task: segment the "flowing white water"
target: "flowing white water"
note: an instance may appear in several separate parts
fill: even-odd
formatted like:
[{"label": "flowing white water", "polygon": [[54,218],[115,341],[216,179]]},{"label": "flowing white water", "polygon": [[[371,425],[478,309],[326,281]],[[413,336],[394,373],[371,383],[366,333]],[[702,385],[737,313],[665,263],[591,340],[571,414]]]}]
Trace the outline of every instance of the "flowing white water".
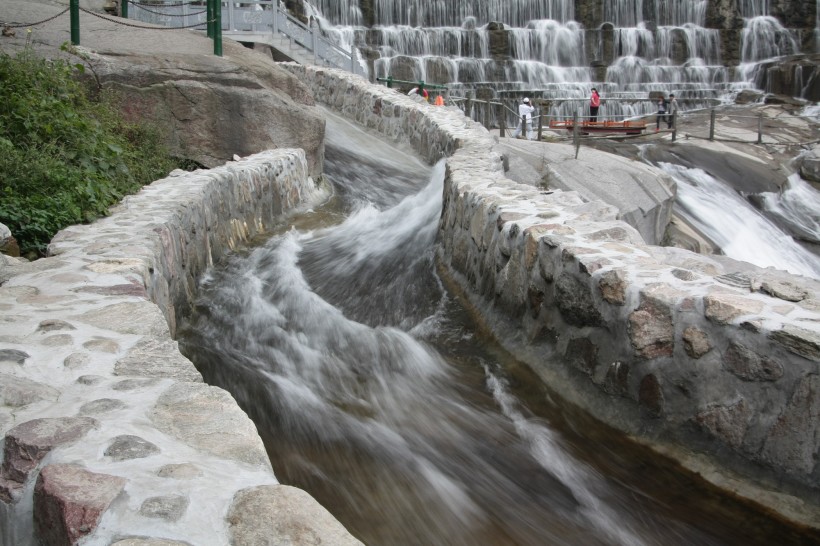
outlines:
[{"label": "flowing white water", "polygon": [[[813,278],[820,278],[820,258],[805,249],[752,206],[737,192],[700,169],[692,169],[668,163],[660,163],[660,167],[674,178],[678,184],[676,207],[683,217],[716,244],[729,257],[763,267],[773,267]],[[781,211],[786,215],[792,214],[787,208],[795,209],[797,216],[805,218],[808,223],[817,218],[820,204],[816,191],[803,185],[786,192],[790,196],[778,198],[769,196],[769,209]],[[803,200],[798,206],[794,199]]]},{"label": "flowing white water", "polygon": [[[295,220],[292,228],[274,235],[265,245],[214,270],[203,284],[196,320],[181,342],[208,381],[227,388],[252,417],[268,447],[279,480],[306,488],[370,546],[553,545],[728,544],[736,526],[701,509],[705,496],[682,502],[694,485],[685,481],[680,485],[648,455],[617,447],[622,440],[589,424],[564,426],[564,410],[548,403],[535,378],[503,363],[481,340],[457,305],[446,295],[435,276],[432,258],[442,203],[443,166],[431,170],[377,139],[329,114],[326,173],[336,192],[335,199],[322,208]],[[511,384],[539,391],[521,399]],[[583,439],[571,439],[574,426],[583,431]]]},{"label": "flowing white water", "polygon": [[581,512],[585,514],[592,526],[612,539],[615,543],[637,546],[646,544],[624,521],[620,521],[618,514],[603,503],[600,498],[607,492],[595,491],[603,485],[603,480],[590,469],[584,467],[571,459],[566,451],[562,448],[555,432],[537,420],[525,416],[518,407],[519,403],[508,391],[508,385],[505,380],[496,376],[489,368],[485,366],[489,387],[502,411],[514,424],[517,434],[528,443],[530,452],[539,465],[563,482],[571,485],[574,496],[579,502]]},{"label": "flowing white water", "polygon": [[[764,210],[770,215],[776,217],[794,233],[799,237],[820,245],[820,193],[795,173],[790,176],[786,186],[781,193],[765,193],[761,195]],[[820,269],[815,273],[820,277]]]},{"label": "flowing white water", "polygon": [[[369,21],[373,21],[373,28],[366,28],[359,1],[353,0],[310,0],[308,11],[319,15],[324,29],[341,43],[376,49],[379,56],[374,62],[372,77],[397,79],[449,85],[452,93],[461,97],[472,90],[513,104],[524,95],[552,100],[550,116],[564,119],[578,112],[584,116],[591,88],[596,87],[605,99],[600,115],[614,119],[654,113],[655,102],[648,100],[650,92],[676,93],[682,110],[708,108],[718,101],[730,101],[739,90],[755,86],[756,74],[760,62],[799,51],[797,38],[771,15],[771,7],[766,0],[739,0],[737,10],[744,23],[741,39],[742,63],[737,71],[724,67],[720,31],[705,26],[708,0],[672,0],[648,2],[641,0],[603,0],[599,7],[601,28],[585,28],[575,20],[577,6],[574,0],[479,0],[472,2],[451,2],[420,0],[373,0]],[[475,105],[475,119],[486,120],[485,106]],[[489,123],[496,127],[496,111],[489,112]],[[796,86],[795,94],[805,93],[804,86]],[[598,66],[601,61],[608,63],[604,73]]]}]

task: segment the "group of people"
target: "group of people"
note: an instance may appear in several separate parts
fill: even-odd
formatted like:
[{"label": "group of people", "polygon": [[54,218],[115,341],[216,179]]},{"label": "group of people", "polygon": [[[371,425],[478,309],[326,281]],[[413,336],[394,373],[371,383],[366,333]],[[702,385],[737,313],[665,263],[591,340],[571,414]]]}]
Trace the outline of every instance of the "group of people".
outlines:
[{"label": "group of people", "polygon": [[678,112],[678,103],[674,94],[670,94],[668,99],[662,95],[658,100],[658,108],[656,120],[656,132],[659,131],[661,122],[665,121],[669,129],[673,128],[674,119]]},{"label": "group of people", "polygon": [[[424,100],[429,102],[429,92],[425,88],[413,87],[408,93],[409,96],[416,95],[421,95],[424,99]],[[437,106],[444,106],[444,98],[442,94],[438,94],[434,100],[434,104]]]},{"label": "group of people", "polygon": [[[672,128],[677,114],[679,110],[679,105],[674,93],[667,98],[663,95],[659,98],[657,103],[656,132],[659,131],[661,122],[666,122],[668,129]],[[518,107],[518,113],[521,120],[517,125],[516,129],[513,134],[513,138],[518,138],[526,126],[527,139],[532,140],[532,116],[535,110],[529,98],[525,97],[522,102]],[[599,93],[596,88],[592,88],[589,104],[589,122],[597,122],[598,114],[601,103],[601,98]]]},{"label": "group of people", "polygon": [[[520,121],[517,125],[512,137],[517,139],[525,130],[527,140],[533,140],[533,116],[535,109],[529,98],[524,97],[518,107],[518,113]],[[677,100],[673,92],[668,99],[662,94],[657,103],[656,132],[659,131],[661,122],[665,122],[670,130],[671,129],[679,109]],[[592,88],[589,106],[589,121],[597,122],[598,113],[601,103],[601,98],[596,88]],[[409,91],[408,95],[421,94],[425,100],[429,100],[428,90],[415,87]],[[439,93],[435,99],[435,105],[440,106],[444,104],[444,97]]]},{"label": "group of people", "polygon": [[[657,107],[658,106],[656,121],[656,132],[658,132],[662,121],[666,123],[670,130],[673,126],[674,120],[679,110],[678,102],[673,92],[668,99],[663,95],[658,99]],[[590,115],[588,119],[592,122],[596,122],[601,100],[600,96],[596,88],[592,88],[589,106]]]}]

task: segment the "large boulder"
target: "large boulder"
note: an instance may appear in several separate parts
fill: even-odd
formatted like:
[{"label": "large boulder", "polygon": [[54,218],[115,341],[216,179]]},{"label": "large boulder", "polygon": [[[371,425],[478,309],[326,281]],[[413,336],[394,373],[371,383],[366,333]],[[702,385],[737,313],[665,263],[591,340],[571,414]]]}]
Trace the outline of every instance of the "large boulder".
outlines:
[{"label": "large boulder", "polygon": [[35,533],[41,544],[66,546],[76,544],[84,537],[93,533],[110,504],[122,492],[127,480],[121,477],[90,472],[76,465],[62,464],[52,464],[43,469],[36,483],[34,497],[34,523]]},{"label": "large boulder", "polygon": [[[211,55],[189,56],[182,54],[147,55],[134,53],[110,55],[101,50],[95,60],[97,74],[103,87],[116,90],[122,99],[123,111],[133,119],[148,119],[165,128],[170,136],[169,144],[173,153],[208,167],[215,167],[232,159],[234,155],[245,156],[268,149],[288,147],[305,149],[310,174],[315,177],[321,173],[323,166],[324,117],[316,107],[311,94],[303,84],[263,55],[250,52],[234,55],[229,59]],[[230,49],[243,47],[233,43],[226,46]]]},{"label": "large boulder", "polygon": [[820,183],[820,145],[817,145],[809,152],[804,156],[800,165],[800,173],[803,178],[811,182]]},{"label": "large boulder", "polygon": [[0,253],[14,257],[20,257],[20,250],[16,240],[8,227],[1,223],[0,224]]}]

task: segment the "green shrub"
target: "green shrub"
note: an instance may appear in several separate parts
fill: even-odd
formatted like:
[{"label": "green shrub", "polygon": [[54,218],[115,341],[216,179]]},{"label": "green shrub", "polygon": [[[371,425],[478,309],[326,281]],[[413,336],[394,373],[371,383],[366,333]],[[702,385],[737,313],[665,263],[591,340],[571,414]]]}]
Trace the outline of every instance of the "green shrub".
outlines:
[{"label": "green shrub", "polygon": [[144,185],[164,176],[177,165],[161,144],[164,140],[158,129],[152,126],[124,121],[116,108],[117,98],[104,93],[94,100],[77,76],[83,66],[38,58],[28,50],[14,57],[0,53],[0,195],[0,221],[11,229],[25,256],[42,255],[49,241],[57,231],[73,224],[91,221],[106,214],[109,208],[127,194],[136,192]]}]

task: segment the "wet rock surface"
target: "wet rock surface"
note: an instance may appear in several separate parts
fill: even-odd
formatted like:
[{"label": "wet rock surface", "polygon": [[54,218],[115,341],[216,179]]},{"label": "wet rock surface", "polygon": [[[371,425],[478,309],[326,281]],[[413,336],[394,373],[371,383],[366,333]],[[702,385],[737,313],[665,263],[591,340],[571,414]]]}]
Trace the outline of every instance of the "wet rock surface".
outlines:
[{"label": "wet rock surface", "polygon": [[126,480],[120,477],[89,472],[80,467],[73,465],[56,464],[44,467],[38,478],[34,495],[34,516],[35,534],[42,543],[57,545],[71,545],[94,532],[104,512],[124,488]]}]

